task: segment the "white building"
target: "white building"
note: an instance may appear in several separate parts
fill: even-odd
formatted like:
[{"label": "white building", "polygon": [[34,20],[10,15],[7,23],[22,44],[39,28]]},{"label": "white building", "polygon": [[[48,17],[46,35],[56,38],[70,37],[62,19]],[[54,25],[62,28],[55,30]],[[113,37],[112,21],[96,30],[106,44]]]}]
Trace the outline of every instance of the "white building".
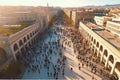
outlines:
[{"label": "white building", "polygon": [[81,32],[85,32],[82,34],[87,34],[83,36],[88,40],[88,41],[91,48],[91,49],[96,56],[97,54],[97,57],[100,61],[109,71],[109,73],[120,79],[120,37],[115,35],[112,33],[104,29],[102,29],[98,26],[92,23],[88,22],[89,23],[80,22],[79,25],[79,30],[80,28]]}]

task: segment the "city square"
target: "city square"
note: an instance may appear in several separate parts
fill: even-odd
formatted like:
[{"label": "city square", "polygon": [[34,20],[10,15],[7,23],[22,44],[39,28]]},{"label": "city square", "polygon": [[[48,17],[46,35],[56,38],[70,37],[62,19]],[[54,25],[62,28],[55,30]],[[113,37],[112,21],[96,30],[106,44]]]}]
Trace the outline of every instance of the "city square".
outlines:
[{"label": "city square", "polygon": [[[65,0],[65,2],[61,1],[62,5],[58,8],[54,2],[54,6],[51,6],[52,3],[48,1],[43,1],[45,6],[37,5],[39,2],[34,7],[33,3],[29,4],[32,6],[24,5],[31,2],[26,0],[23,4],[23,6],[20,5],[0,6],[0,79],[27,79],[60,80],[120,80],[120,4],[113,4],[113,2],[109,5],[107,5],[107,1],[103,1],[106,3],[104,6],[101,0],[99,4],[97,2],[95,7],[90,1],[83,2],[85,1],[71,1],[71,2],[76,4],[76,5],[71,4],[67,5],[68,1]],[[89,7],[87,2],[93,5],[90,6]],[[81,7],[76,7],[81,5]],[[5,4],[3,0],[3,4]],[[101,4],[101,6],[97,5]]]}]

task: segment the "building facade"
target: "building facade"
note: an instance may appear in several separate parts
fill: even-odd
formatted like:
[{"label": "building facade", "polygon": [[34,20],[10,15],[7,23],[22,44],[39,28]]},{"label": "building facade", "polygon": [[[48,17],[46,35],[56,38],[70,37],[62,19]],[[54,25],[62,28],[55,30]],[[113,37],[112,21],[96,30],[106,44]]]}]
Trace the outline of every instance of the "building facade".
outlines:
[{"label": "building facade", "polygon": [[119,22],[111,21],[107,21],[106,28],[106,29],[119,36],[120,36],[120,20]]},{"label": "building facade", "polygon": [[[34,22],[32,25],[31,25],[13,34],[9,36],[1,36],[0,39],[0,66],[1,66],[11,60],[14,59],[16,62],[18,58],[21,54],[22,54],[26,52],[28,48],[32,46],[40,36],[42,32],[43,33],[47,28],[48,30],[48,26],[50,19],[50,13],[49,15],[44,12],[41,12],[45,14],[44,15],[40,15],[36,18],[35,17],[33,18],[29,18],[30,21],[31,19],[36,19],[35,24]],[[27,20],[29,20],[27,19],[25,18],[24,20],[22,17],[22,21]],[[0,67],[0,69],[1,68],[3,67]],[[30,14],[29,16],[31,16]]]},{"label": "building facade", "polygon": [[104,28],[117,35],[120,36],[120,19],[118,19],[110,17],[104,17],[106,16],[102,17],[96,16],[94,18],[96,24],[102,27],[103,28]]},{"label": "building facade", "polygon": [[87,21],[85,20],[90,21],[92,21],[94,16],[93,15],[93,11],[89,10],[80,9],[80,10],[75,9],[77,10],[71,9],[66,9],[68,10],[65,9],[64,11],[73,22],[74,27],[77,28],[79,27],[79,21]]},{"label": "building facade", "polygon": [[[98,28],[97,29],[95,25],[88,24],[81,22],[79,24],[79,28],[83,34],[87,34],[83,36],[88,40],[88,41],[91,49],[96,56],[97,54],[97,56],[102,64],[109,70],[110,74],[117,76],[118,79],[119,77],[119,80],[120,80],[120,48],[119,44],[117,47],[117,43],[118,45],[120,42],[116,42],[116,43],[115,45],[115,42],[111,42],[113,41],[112,36],[107,35],[109,34],[111,34],[103,29]],[[115,38],[117,37],[114,37],[115,41],[119,40]],[[107,38],[105,37],[110,36]]]}]

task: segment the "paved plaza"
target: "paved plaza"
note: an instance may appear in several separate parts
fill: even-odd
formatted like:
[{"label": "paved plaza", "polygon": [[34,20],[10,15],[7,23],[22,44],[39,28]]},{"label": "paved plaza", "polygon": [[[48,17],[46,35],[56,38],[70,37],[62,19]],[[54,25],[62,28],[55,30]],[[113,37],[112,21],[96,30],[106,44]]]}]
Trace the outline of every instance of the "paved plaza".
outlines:
[{"label": "paved plaza", "polygon": [[[47,33],[42,40],[38,41],[39,42],[32,47],[36,47],[35,48],[31,48],[25,56],[29,57],[28,60],[29,61],[26,70],[23,75],[22,78],[23,79],[65,79],[69,80],[73,79],[86,80],[90,80],[94,79],[98,80],[102,80],[103,79],[89,71],[86,67],[79,67],[81,63],[80,62],[76,57],[77,57],[77,54],[75,53],[74,52],[73,44],[71,40],[67,36],[63,35],[63,32],[61,28],[60,28],[61,26],[58,27],[52,27]],[[25,62],[27,63],[26,59]],[[31,54],[33,55],[28,55]]]}]

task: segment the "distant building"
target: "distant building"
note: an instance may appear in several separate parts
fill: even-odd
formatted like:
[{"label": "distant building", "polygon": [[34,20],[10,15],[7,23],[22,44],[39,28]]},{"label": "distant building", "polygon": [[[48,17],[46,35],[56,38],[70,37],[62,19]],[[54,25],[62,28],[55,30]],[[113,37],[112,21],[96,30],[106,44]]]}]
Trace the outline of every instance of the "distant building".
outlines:
[{"label": "distant building", "polygon": [[73,21],[75,27],[78,28],[79,26],[79,21],[92,21],[94,16],[93,17],[93,12],[89,11],[72,11],[72,17],[71,17]]},{"label": "distant building", "polygon": [[116,18],[108,17],[104,16],[104,17],[95,16],[95,18],[94,19],[96,24],[103,28],[104,28],[117,35],[120,36],[120,20]]},{"label": "distant building", "polygon": [[115,34],[119,36],[120,36],[120,21],[107,21],[106,28],[106,29]]},{"label": "distant building", "polygon": [[93,11],[92,10],[78,9],[64,9],[64,11],[67,15],[73,22],[74,27],[78,28],[79,26],[79,21],[93,21],[93,16],[94,18]]},{"label": "distant building", "polygon": [[97,25],[101,25],[100,26],[105,28],[107,23],[107,21],[109,21],[113,19],[111,17],[101,16],[103,17],[99,16],[95,16],[94,19],[94,20]]}]

